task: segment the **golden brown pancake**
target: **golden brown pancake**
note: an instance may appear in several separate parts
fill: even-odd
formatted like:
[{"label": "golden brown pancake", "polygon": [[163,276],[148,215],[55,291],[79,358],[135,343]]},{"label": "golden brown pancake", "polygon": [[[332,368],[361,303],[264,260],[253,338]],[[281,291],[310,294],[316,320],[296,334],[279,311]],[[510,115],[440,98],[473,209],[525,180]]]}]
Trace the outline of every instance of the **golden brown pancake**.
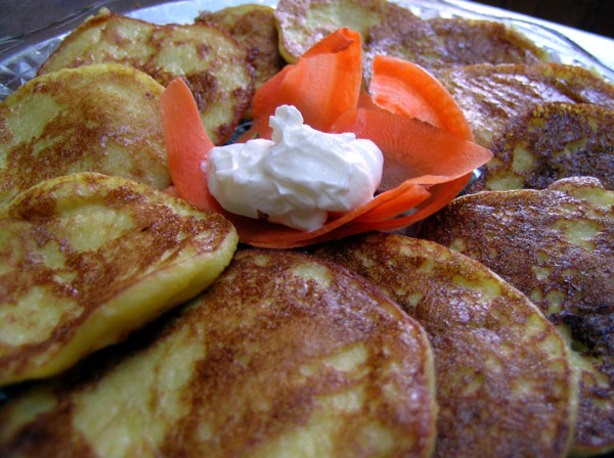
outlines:
[{"label": "golden brown pancake", "polygon": [[598,178],[607,189],[614,189],[614,110],[589,104],[547,103],[535,107],[525,114],[518,117],[510,122],[502,135],[494,139],[492,150],[495,157],[481,169],[481,175],[470,187],[469,192],[476,192],[481,190],[544,189],[558,179],[577,176],[592,176]]},{"label": "golden brown pancake", "polygon": [[614,87],[599,76],[591,71],[578,66],[552,63],[530,65],[518,64],[502,64],[496,65],[484,64],[453,68],[439,74],[439,78],[455,99],[463,111],[472,128],[476,142],[488,148],[493,147],[493,139],[502,135],[509,122],[538,105],[549,102],[580,103],[590,103],[614,109]]},{"label": "golden brown pancake", "polygon": [[219,27],[226,31],[247,49],[249,61],[255,69],[255,83],[256,89],[282,69],[286,63],[279,51],[278,43],[279,39],[274,14],[274,9],[266,5],[252,4],[244,4],[236,6],[227,7],[217,11],[209,12],[203,12],[196,18],[196,22]]},{"label": "golden brown pancake", "polygon": [[451,247],[483,263],[530,297],[565,336],[572,351],[572,362],[581,371],[578,420],[573,448],[575,453],[588,454],[614,450],[614,191],[605,191],[595,178],[572,178],[559,181],[544,190],[491,191],[464,196],[455,200],[423,225],[420,235]]},{"label": "golden brown pancake", "polygon": [[387,23],[375,27],[371,32],[367,54],[368,63],[378,54],[385,54],[411,61],[437,74],[449,68],[484,63],[494,64],[509,63],[533,64],[549,60],[547,54],[530,40],[518,31],[499,22],[461,18],[435,18],[423,21],[423,23],[406,25],[399,16],[390,16]]},{"label": "golden brown pancake", "polygon": [[280,52],[288,62],[293,63],[308,49],[323,38],[341,27],[348,27],[361,34],[363,41],[363,46],[367,46],[371,29],[379,24],[385,24],[391,18],[399,17],[404,24],[421,25],[423,21],[407,9],[386,0],[351,0],[347,1],[331,0],[280,0],[275,10],[275,17],[277,21],[280,38]]},{"label": "golden brown pancake", "polygon": [[197,295],[215,279],[229,262],[237,244],[237,236],[233,226],[218,214],[197,211],[184,202],[141,184],[123,178],[86,173],[61,177],[42,182],[19,195],[0,211],[0,321],[2,325],[0,336],[0,386],[20,381],[54,375],[69,367],[92,351],[117,342],[133,331],[172,307]]},{"label": "golden brown pancake", "polygon": [[441,457],[521,456],[562,457],[566,455],[573,430],[573,420],[576,409],[576,378],[570,363],[568,349],[554,327],[524,295],[477,262],[436,243],[398,235],[376,233],[366,236],[343,240],[319,249],[318,254],[349,268],[370,280],[424,326],[429,336],[434,351],[439,412],[435,455]]},{"label": "golden brown pancake", "polygon": [[50,385],[43,385],[21,395],[14,394],[11,401],[0,411],[0,453],[37,457],[56,454],[110,456],[304,457],[429,456],[433,446],[436,414],[431,350],[424,330],[398,307],[362,279],[333,264],[294,252],[246,250],[238,252],[228,269],[208,291],[168,320],[162,329],[149,328],[143,343],[130,353],[121,345],[115,353],[117,361],[101,370],[98,362],[89,363],[90,372]]},{"label": "golden brown pancake", "polygon": [[0,103],[0,207],[18,193],[43,180],[71,173],[90,171],[126,177],[160,189],[166,188],[171,182],[166,163],[166,154],[158,104],[163,87],[146,74],[133,69],[117,65],[95,65],[72,70],[63,70],[38,77],[24,84]]},{"label": "golden brown pancake", "polygon": [[368,80],[372,61],[376,54],[385,54],[412,61],[435,73],[445,67],[481,63],[498,63],[503,62],[536,63],[547,59],[546,53],[517,31],[497,22],[459,18],[450,19],[444,18],[423,20],[406,8],[385,0],[280,0],[275,12],[280,33],[280,51],[289,62],[293,62],[316,42],[340,27],[349,27],[361,34],[365,59],[364,69]]},{"label": "golden brown pancake", "polygon": [[229,139],[249,105],[253,94],[253,71],[247,61],[247,53],[237,42],[219,29],[202,24],[188,25],[157,25],[112,13],[103,8],[98,15],[89,18],[65,38],[58,48],[41,67],[38,73],[45,73],[67,67],[76,67],[89,64],[115,62],[144,71],[165,87],[174,77],[181,77],[185,79],[193,92],[209,137],[216,144],[224,143]]}]

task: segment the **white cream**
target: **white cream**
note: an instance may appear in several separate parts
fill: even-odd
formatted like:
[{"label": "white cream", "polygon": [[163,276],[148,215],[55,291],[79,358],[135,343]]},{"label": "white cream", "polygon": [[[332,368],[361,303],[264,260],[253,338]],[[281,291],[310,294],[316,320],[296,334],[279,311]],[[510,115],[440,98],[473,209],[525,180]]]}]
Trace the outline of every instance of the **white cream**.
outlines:
[{"label": "white cream", "polygon": [[247,142],[212,148],[202,168],[207,175],[209,190],[223,208],[230,212],[253,218],[265,218],[269,221],[306,231],[316,230],[326,222],[328,212],[346,212],[358,207],[371,200],[381,180],[383,161],[382,153],[371,140],[356,139],[354,133],[330,134],[318,131],[303,123],[301,113],[293,106],[284,105],[277,108],[274,116],[270,117],[270,125],[273,130],[272,140],[254,139]]}]

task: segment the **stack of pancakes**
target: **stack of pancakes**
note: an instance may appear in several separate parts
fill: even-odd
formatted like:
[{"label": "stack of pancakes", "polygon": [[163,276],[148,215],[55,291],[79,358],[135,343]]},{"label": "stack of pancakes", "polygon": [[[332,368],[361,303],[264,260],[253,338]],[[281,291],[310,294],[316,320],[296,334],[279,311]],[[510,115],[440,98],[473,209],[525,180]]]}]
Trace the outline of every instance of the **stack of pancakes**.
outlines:
[{"label": "stack of pancakes", "polygon": [[[614,88],[587,69],[548,62],[542,50],[516,32],[498,23],[457,19],[420,19],[401,6],[381,0],[281,0],[276,10],[254,4],[201,14],[192,26],[155,25],[103,11],[73,31],[36,76],[0,104],[0,381],[5,399],[0,406],[0,456],[506,456],[553,456],[602,454],[614,449],[614,336],[612,144]],[[164,84],[181,75],[194,91],[207,131],[216,143],[225,143],[248,112],[254,89],[325,34],[341,26],[351,26],[363,34],[366,64],[379,52],[415,60],[437,74],[464,110],[478,142],[492,149],[496,156],[467,192],[421,226],[418,239],[401,234],[371,234],[322,245],[308,252],[260,250],[239,246],[234,228],[218,214],[200,212],[163,191],[170,185],[157,105]]]}]

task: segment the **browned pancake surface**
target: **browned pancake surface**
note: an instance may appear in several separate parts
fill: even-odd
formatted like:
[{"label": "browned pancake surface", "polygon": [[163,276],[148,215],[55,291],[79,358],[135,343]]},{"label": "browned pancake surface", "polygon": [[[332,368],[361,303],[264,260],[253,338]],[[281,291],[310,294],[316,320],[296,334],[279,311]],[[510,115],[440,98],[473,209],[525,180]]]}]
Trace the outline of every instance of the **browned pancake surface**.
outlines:
[{"label": "browned pancake surface", "polygon": [[278,72],[286,63],[280,53],[278,44],[279,40],[274,14],[274,9],[265,5],[251,4],[246,4],[233,7],[229,7],[213,12],[203,12],[197,17],[196,22],[219,27],[226,31],[247,49],[249,61],[255,69],[255,83],[256,89]]},{"label": "browned pancake surface", "polygon": [[218,214],[197,211],[184,202],[140,184],[122,178],[86,173],[72,175],[42,182],[20,195],[0,211],[0,324],[0,385],[57,374],[93,351],[116,342],[170,308],[193,297],[206,288],[227,265],[236,247],[237,237],[233,226]]},{"label": "browned pancake surface", "polygon": [[347,457],[378,456],[430,456],[435,436],[435,410],[432,353],[424,330],[395,305],[359,278],[332,264],[292,252],[247,250],[239,252],[228,269],[206,293],[159,330],[150,330],[147,343],[94,377],[86,376],[76,386],[67,379],[58,387],[46,385],[18,396],[0,411],[0,453],[34,456],[60,450],[66,453],[105,456],[129,456],[140,455],[228,457],[323,456]]},{"label": "browned pancake surface", "polygon": [[495,64],[506,63],[534,64],[547,60],[546,54],[527,38],[504,24],[491,21],[456,18],[436,18],[419,22],[413,21],[408,24],[400,16],[387,16],[387,22],[374,27],[370,35],[367,53],[369,63],[376,54],[392,55],[418,64],[436,74],[449,68],[484,63]]},{"label": "browned pancake surface", "polygon": [[180,77],[187,82],[194,95],[209,137],[216,145],[228,141],[249,105],[253,94],[253,71],[247,61],[247,52],[235,40],[219,29],[202,24],[182,25],[171,24],[159,25],[111,13],[103,8],[98,15],[89,18],[63,40],[59,47],[40,68],[39,74],[67,67],[76,67],[96,63],[118,63],[136,68],[150,75],[165,87],[173,78]]},{"label": "browned pancake surface", "polygon": [[286,60],[291,63],[296,62],[300,56],[321,39],[342,27],[348,27],[362,35],[363,45],[367,47],[372,28],[380,24],[386,25],[391,18],[404,23],[408,27],[412,25],[420,25],[423,21],[408,10],[385,0],[351,0],[347,1],[329,0],[280,0],[275,10],[275,17],[277,21],[280,38],[280,51]]},{"label": "browned pancake surface", "polygon": [[482,174],[471,186],[469,192],[476,192],[481,190],[536,189],[544,189],[558,179],[577,176],[592,176],[598,178],[607,189],[614,189],[614,110],[589,104],[547,103],[538,106],[511,121],[499,137],[494,138],[492,150],[495,157],[482,168]]},{"label": "browned pancake surface", "polygon": [[549,102],[580,103],[596,104],[610,109],[614,108],[614,87],[589,70],[577,66],[551,63],[541,64],[500,64],[496,65],[482,64],[453,68],[439,74],[440,80],[450,92],[464,112],[473,130],[477,143],[489,148],[493,146],[493,139],[502,134],[509,122],[538,105]]},{"label": "browned pancake surface", "polygon": [[392,56],[412,61],[435,73],[445,68],[480,63],[516,63],[531,64],[547,60],[547,54],[520,33],[500,23],[482,20],[471,20],[463,18],[440,18],[424,20],[415,15],[407,8],[386,0],[353,0],[349,1],[331,0],[280,0],[275,12],[280,33],[280,49],[287,61],[293,62],[319,40],[341,27],[349,27],[361,34],[364,53],[364,71],[366,78],[370,78],[372,61],[377,54]]},{"label": "browned pancake surface", "polygon": [[527,298],[477,262],[434,243],[398,235],[374,234],[368,236],[345,240],[323,248],[318,253],[355,271],[372,281],[397,302],[426,328],[434,349],[439,410],[436,456],[446,457],[509,456],[565,456],[571,438],[575,408],[576,381],[570,363],[566,345],[554,328]]},{"label": "browned pancake surface", "polygon": [[117,65],[96,65],[70,70],[63,70],[35,78],[22,86],[0,104],[0,204],[7,202],[18,193],[43,180],[71,173],[90,171],[126,177],[149,185],[157,189],[165,189],[171,182],[168,170],[158,103],[163,87],[143,72]]},{"label": "browned pancake surface", "polygon": [[530,297],[566,337],[572,352],[572,360],[581,373],[578,420],[574,445],[575,452],[588,454],[614,449],[614,197],[614,192],[605,190],[595,179],[574,178],[558,181],[545,190],[493,191],[464,196],[455,200],[423,225],[420,235],[441,243],[482,262]]}]

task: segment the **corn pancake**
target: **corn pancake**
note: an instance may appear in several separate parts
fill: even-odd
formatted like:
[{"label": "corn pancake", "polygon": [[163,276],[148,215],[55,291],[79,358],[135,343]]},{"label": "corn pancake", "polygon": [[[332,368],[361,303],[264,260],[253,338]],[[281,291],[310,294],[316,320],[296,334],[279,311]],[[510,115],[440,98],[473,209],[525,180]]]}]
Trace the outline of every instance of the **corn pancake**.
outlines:
[{"label": "corn pancake", "polygon": [[349,27],[361,34],[364,53],[364,70],[366,78],[370,79],[371,63],[376,54],[390,55],[412,61],[435,73],[445,67],[488,62],[493,63],[507,62],[536,63],[547,59],[546,53],[517,31],[497,22],[459,18],[440,18],[423,20],[404,7],[385,0],[280,0],[275,12],[280,33],[280,51],[287,61],[292,62],[324,36],[343,26]]},{"label": "corn pancake", "polygon": [[369,47],[367,53],[367,62],[371,61],[378,54],[387,54],[417,63],[437,75],[448,68],[476,64],[487,63],[491,64],[510,63],[532,64],[546,61],[550,58],[544,51],[518,31],[499,22],[461,18],[435,18],[423,21],[423,25],[404,24],[399,16],[391,16],[387,23],[376,27],[371,31]]},{"label": "corn pancake", "polygon": [[126,177],[162,189],[170,185],[171,181],[166,162],[166,153],[157,100],[164,88],[147,75],[136,70],[118,65],[95,65],[72,70],[63,70],[38,77],[24,84],[0,103],[0,206],[31,186],[43,180],[71,173],[90,171]]},{"label": "corn pancake", "polygon": [[471,126],[477,143],[490,149],[493,145],[493,139],[503,134],[509,122],[538,105],[549,102],[580,103],[596,104],[614,110],[614,87],[593,72],[578,66],[552,63],[530,65],[516,64],[502,64],[496,65],[484,64],[453,68],[439,74],[439,78],[459,104]]},{"label": "corn pancake", "polygon": [[279,51],[278,43],[279,39],[274,14],[274,9],[268,6],[257,4],[245,4],[226,8],[212,12],[203,12],[196,18],[196,22],[219,27],[226,31],[247,49],[248,59],[255,70],[255,87],[257,88],[281,70],[286,63]]},{"label": "corn pancake", "polygon": [[577,380],[570,364],[568,349],[554,327],[527,298],[479,263],[444,247],[431,242],[393,234],[375,234],[349,239],[320,248],[318,254],[349,268],[369,279],[423,325],[429,335],[434,352],[439,415],[437,425],[438,433],[435,455],[441,457],[522,456],[549,457],[566,455],[572,434],[576,402]]},{"label": "corn pancake", "polygon": [[572,351],[572,362],[581,371],[578,421],[574,443],[574,452],[583,454],[598,453],[614,449],[614,293],[614,192],[605,190],[595,178],[570,178],[556,182],[545,190],[494,191],[467,195],[457,199],[425,223],[421,231],[421,236],[437,241],[482,262],[527,295],[559,329],[566,338]]},{"label": "corn pancake", "polygon": [[300,56],[312,46],[323,38],[341,27],[348,27],[361,34],[363,41],[363,48],[367,46],[371,29],[379,24],[386,23],[390,18],[399,17],[403,23],[421,25],[423,21],[407,9],[386,0],[350,0],[346,1],[332,0],[279,0],[275,13],[279,34],[279,48],[282,55],[290,63],[296,62]]},{"label": "corn pancake", "polygon": [[103,8],[98,15],[89,18],[65,38],[39,70],[40,74],[67,67],[76,67],[89,64],[113,62],[134,67],[147,73],[165,87],[174,77],[183,77],[193,91],[205,127],[212,141],[217,144],[225,143],[231,136],[249,105],[253,94],[253,71],[247,60],[247,53],[236,41],[219,29],[201,24],[189,25],[158,25],[114,14]]},{"label": "corn pancake", "polygon": [[0,338],[0,386],[24,380],[51,376],[69,367],[90,352],[123,339],[127,334],[174,306],[195,296],[212,282],[228,263],[237,245],[237,236],[233,226],[218,214],[197,211],[184,202],[127,179],[84,172],[41,182],[18,196],[0,211],[0,320],[2,327]]},{"label": "corn pancake", "polygon": [[0,411],[0,455],[46,456],[58,454],[97,456],[317,457],[430,456],[434,442],[436,413],[432,355],[426,333],[417,323],[365,281],[335,265],[299,253],[245,249],[237,253],[229,267],[205,294],[169,318],[161,328],[147,329],[145,343],[130,352],[124,344],[115,349],[116,362],[109,364],[88,361],[89,372],[83,370],[78,377],[65,377],[61,384],[40,386],[20,396],[14,393],[9,403]]},{"label": "corn pancake", "polygon": [[467,192],[477,192],[482,190],[543,189],[559,179],[576,176],[592,176],[598,178],[607,189],[614,189],[614,109],[587,104],[547,103],[535,107],[527,113],[516,118],[510,122],[501,136],[494,139],[492,150],[494,158],[482,168],[480,177],[472,183]]}]

